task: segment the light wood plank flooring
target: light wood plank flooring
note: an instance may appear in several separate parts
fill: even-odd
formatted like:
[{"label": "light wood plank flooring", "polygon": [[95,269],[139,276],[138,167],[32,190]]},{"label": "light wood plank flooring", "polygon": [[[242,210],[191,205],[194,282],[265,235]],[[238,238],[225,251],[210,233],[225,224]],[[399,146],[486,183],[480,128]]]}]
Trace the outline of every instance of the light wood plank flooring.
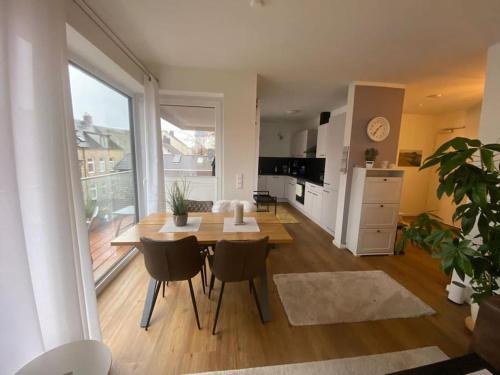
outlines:
[{"label": "light wood plank flooring", "polygon": [[271,252],[268,261],[270,275],[280,273],[382,269],[436,310],[436,315],[428,317],[318,326],[294,327],[289,324],[273,282],[270,282],[271,291],[270,296],[273,321],[262,325],[246,283],[226,285],[216,337],[211,332],[220,284],[216,285],[211,301],[202,293],[199,275],[196,279],[195,288],[202,329],[197,329],[190,299],[187,282],[172,283],[167,289],[165,298],[158,299],[149,331],[139,328],[139,322],[147,289],[148,276],[144,267],[142,255],[138,255],[127,267],[97,298],[104,340],[112,350],[113,356],[112,374],[174,374],[281,364],[356,356],[402,350],[432,345],[437,345],[450,356],[462,355],[467,351],[470,337],[464,326],[464,318],[468,313],[468,306],[457,306],[447,301],[444,288],[448,279],[439,271],[439,264],[421,250],[411,249],[403,256],[354,257],[346,250],[339,250],[333,246],[331,236],[294,209],[290,208],[301,223],[285,225],[294,239],[294,244],[278,247]]}]

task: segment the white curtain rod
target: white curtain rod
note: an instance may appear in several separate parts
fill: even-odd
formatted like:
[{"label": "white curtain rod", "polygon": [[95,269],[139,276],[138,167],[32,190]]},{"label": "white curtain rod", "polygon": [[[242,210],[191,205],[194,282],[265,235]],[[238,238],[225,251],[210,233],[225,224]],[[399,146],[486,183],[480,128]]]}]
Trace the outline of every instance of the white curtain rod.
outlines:
[{"label": "white curtain rod", "polygon": [[158,83],[159,80],[135,55],[117,35],[113,31],[91,7],[83,0],[73,0],[74,3],[96,24],[110,39],[125,55],[149,77],[149,79],[154,78]]}]

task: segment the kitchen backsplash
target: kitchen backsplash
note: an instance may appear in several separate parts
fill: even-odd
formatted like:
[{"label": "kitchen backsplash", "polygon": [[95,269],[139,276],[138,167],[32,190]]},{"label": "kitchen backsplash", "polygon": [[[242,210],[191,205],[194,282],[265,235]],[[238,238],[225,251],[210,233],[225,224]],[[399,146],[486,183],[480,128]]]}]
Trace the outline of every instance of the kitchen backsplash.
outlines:
[{"label": "kitchen backsplash", "polygon": [[259,157],[259,174],[264,175],[289,175],[301,177],[314,181],[323,182],[325,163],[325,158],[291,158],[269,157]]}]

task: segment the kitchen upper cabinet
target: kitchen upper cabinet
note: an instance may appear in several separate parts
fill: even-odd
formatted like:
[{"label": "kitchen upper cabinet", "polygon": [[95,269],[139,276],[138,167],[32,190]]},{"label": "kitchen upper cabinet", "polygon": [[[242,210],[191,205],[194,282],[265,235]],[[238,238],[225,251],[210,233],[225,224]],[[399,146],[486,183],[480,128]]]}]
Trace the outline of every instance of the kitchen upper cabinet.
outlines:
[{"label": "kitchen upper cabinet", "polygon": [[326,158],[327,152],[327,135],[330,125],[329,123],[321,125],[318,127],[317,136],[317,141],[316,158]]},{"label": "kitchen upper cabinet", "polygon": [[341,113],[331,118],[331,119],[326,129],[325,143],[326,155],[325,165],[324,184],[326,188],[337,190],[339,185],[341,162],[342,158],[344,131],[345,129],[346,113]]},{"label": "kitchen upper cabinet", "polygon": [[294,134],[292,138],[291,147],[291,156],[297,158],[306,158],[309,151],[313,149],[316,145],[317,139],[317,129],[305,129]]}]

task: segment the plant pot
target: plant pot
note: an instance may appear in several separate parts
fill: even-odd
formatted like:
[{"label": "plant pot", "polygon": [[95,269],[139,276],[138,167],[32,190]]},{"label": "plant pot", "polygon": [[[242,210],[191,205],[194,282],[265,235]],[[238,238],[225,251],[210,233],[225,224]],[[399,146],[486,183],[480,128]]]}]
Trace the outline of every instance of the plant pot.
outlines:
[{"label": "plant pot", "polygon": [[366,161],[366,168],[368,169],[373,168],[374,164],[374,161]]},{"label": "plant pot", "polygon": [[185,215],[173,215],[173,219],[174,225],[179,227],[184,226],[187,224],[188,216],[188,214],[183,214]]}]

